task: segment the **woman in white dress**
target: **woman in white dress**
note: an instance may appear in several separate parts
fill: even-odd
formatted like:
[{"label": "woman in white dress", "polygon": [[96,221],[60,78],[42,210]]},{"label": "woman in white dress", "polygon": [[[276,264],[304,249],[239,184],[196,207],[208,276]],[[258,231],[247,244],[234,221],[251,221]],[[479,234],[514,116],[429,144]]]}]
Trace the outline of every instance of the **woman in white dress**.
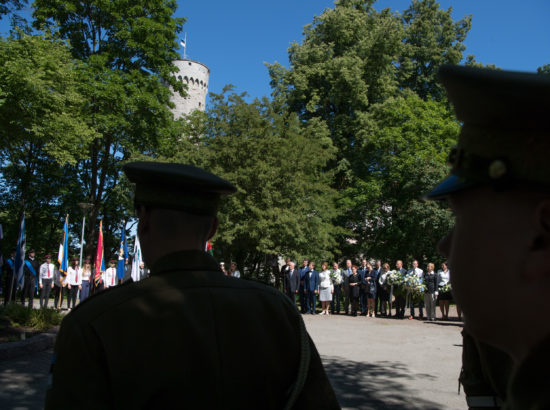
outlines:
[{"label": "woman in white dress", "polygon": [[[438,299],[440,308],[442,315],[442,320],[448,320],[450,301],[452,298],[451,291],[440,291]],[[441,289],[445,287],[449,283],[450,279],[450,272],[445,262],[441,264],[441,269],[438,273],[439,279],[438,287]]]},{"label": "woman in white dress", "polygon": [[322,309],[321,315],[329,315],[329,307],[332,300],[332,296],[334,289],[332,282],[330,273],[332,273],[328,269],[328,263],[323,261],[322,265],[322,269],[319,275],[319,280],[320,298]]}]

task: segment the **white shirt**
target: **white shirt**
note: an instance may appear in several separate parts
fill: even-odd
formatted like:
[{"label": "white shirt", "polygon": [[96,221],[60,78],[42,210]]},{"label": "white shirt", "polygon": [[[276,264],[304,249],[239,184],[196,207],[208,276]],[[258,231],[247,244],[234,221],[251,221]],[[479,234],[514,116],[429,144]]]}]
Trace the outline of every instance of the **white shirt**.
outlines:
[{"label": "white shirt", "polygon": [[450,272],[448,269],[445,271],[439,270],[438,273],[440,279],[438,285],[440,287],[441,287],[449,283],[450,279]]},{"label": "white shirt", "polygon": [[69,285],[74,286],[80,286],[82,282],[82,270],[79,266],[76,270],[72,267],[68,267],[66,281]]},{"label": "white shirt", "polygon": [[423,278],[424,274],[423,275],[423,270],[419,268],[413,268],[409,273],[413,274],[419,278]]},{"label": "white shirt", "polygon": [[231,276],[236,278],[240,278],[240,271],[236,270],[237,271],[231,272]]},{"label": "white shirt", "polygon": [[47,262],[41,265],[39,271],[39,285],[42,285],[42,279],[53,279],[54,274],[55,270],[55,266],[51,263],[48,264]]},{"label": "white shirt", "polygon": [[109,287],[116,286],[117,276],[116,268],[108,268],[104,273],[103,277],[104,281],[104,285],[105,287]]}]

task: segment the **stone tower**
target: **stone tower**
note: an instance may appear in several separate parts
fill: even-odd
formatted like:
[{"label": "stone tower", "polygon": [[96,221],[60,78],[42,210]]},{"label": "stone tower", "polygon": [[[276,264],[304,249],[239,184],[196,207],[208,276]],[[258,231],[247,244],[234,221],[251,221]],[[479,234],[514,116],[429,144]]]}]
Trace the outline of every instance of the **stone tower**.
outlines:
[{"label": "stone tower", "polygon": [[182,97],[176,92],[172,97],[172,102],[176,105],[172,111],[176,119],[188,114],[195,110],[205,111],[205,106],[206,96],[208,92],[209,75],[210,71],[208,67],[201,63],[196,61],[184,58],[184,59],[174,61],[174,65],[178,67],[178,72],[174,73],[177,79],[187,85],[187,97]]}]

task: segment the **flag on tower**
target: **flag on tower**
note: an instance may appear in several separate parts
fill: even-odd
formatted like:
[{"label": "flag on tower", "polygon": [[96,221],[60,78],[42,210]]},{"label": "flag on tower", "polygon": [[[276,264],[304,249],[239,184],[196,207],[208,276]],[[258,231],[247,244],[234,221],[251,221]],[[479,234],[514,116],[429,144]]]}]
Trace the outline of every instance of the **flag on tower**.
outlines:
[{"label": "flag on tower", "polygon": [[103,245],[102,221],[102,220],[100,222],[98,241],[96,256],[95,264],[95,268],[94,283],[96,287],[102,282],[102,274],[105,270],[104,252]]},{"label": "flag on tower", "polygon": [[15,267],[14,272],[17,282],[20,287],[23,287],[24,279],[24,271],[25,249],[26,244],[25,227],[25,215],[23,211],[21,221],[20,230],[16,250],[15,263]]},{"label": "flag on tower", "polygon": [[125,275],[125,262],[128,257],[128,250],[125,231],[125,226],[126,224],[125,221],[121,229],[121,237],[118,255],[117,276],[119,280],[123,279]]}]

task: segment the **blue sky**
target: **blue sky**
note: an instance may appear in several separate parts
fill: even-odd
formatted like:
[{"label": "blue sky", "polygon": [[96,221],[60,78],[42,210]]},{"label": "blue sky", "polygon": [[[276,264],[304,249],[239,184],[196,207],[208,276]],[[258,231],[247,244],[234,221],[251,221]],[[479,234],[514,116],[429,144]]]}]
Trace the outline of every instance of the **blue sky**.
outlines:
[{"label": "blue sky", "polygon": [[[292,41],[301,41],[303,26],[312,22],[314,16],[322,13],[324,9],[333,7],[333,0],[283,0],[273,1],[251,0],[213,0],[206,2],[178,0],[179,7],[176,15],[188,18],[183,30],[187,33],[187,56],[210,67],[210,91],[218,93],[227,84],[233,84],[237,92],[247,91],[252,97],[268,96],[270,92],[268,74],[264,63],[278,62],[288,66],[287,50]],[[550,63],[550,25],[547,20],[550,15],[550,1],[542,0],[439,0],[443,9],[453,6],[453,16],[456,21],[469,13],[473,15],[472,27],[465,43],[467,47],[465,54],[473,54],[480,63],[495,64],[503,69],[533,71],[539,66]],[[376,9],[388,8],[401,12],[409,6],[411,0],[379,0],[375,5]],[[5,22],[0,23],[0,31],[5,32]]]}]

